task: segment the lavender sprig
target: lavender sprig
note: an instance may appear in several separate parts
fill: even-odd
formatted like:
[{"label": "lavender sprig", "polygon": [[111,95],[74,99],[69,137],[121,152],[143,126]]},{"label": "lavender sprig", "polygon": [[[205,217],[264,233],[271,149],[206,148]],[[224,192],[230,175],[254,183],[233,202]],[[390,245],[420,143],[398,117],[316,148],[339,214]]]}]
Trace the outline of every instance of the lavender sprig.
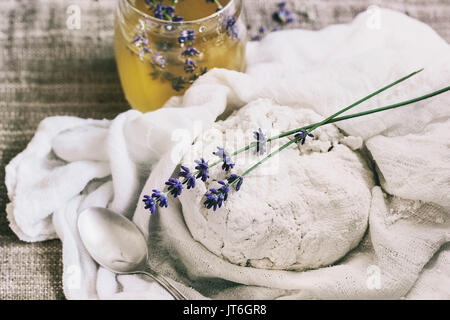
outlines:
[{"label": "lavender sprig", "polygon": [[154,213],[156,209],[156,200],[151,197],[147,195],[144,195],[144,200],[143,198],[144,205],[145,203],[144,209],[148,210],[152,213]]},{"label": "lavender sprig", "polygon": [[[450,86],[425,95],[398,103],[387,106],[366,111],[347,116],[342,117],[338,120],[337,118],[333,119],[329,119],[328,123],[344,120],[369,114],[387,110],[396,108],[417,102],[443,93],[450,90]],[[293,139],[286,143],[276,150],[268,155],[264,158],[253,165],[249,168],[240,176],[242,179],[251,172],[258,167],[271,158],[285,149],[292,144],[302,142],[306,137],[311,135],[306,133],[323,124],[319,123],[317,124],[311,125],[309,130],[301,129],[299,133],[295,134]],[[235,180],[228,184],[228,187],[230,187],[238,180]]]},{"label": "lavender sprig", "polygon": [[181,195],[183,189],[183,185],[182,184],[179,180],[174,178],[170,178],[165,184],[168,186],[168,190],[171,195],[175,198]]},{"label": "lavender sprig", "polygon": [[154,66],[156,66],[162,69],[165,69],[166,67],[166,60],[162,54],[158,52],[154,53],[151,60],[151,64]]},{"label": "lavender sprig", "polygon": [[226,21],[225,24],[225,29],[228,36],[232,39],[237,39],[239,36],[238,29],[236,23],[237,22],[235,17],[233,16],[229,16]]},{"label": "lavender sprig", "polygon": [[[303,142],[308,137],[314,137],[310,132],[323,125],[366,115],[400,107],[407,105],[436,96],[450,90],[450,86],[422,96],[387,106],[373,109],[340,117],[336,117],[344,112],[368,99],[422,71],[421,69],[382,88],[349,106],[339,111],[320,122],[282,133],[278,135],[266,139],[267,142],[282,138],[293,134],[294,138],[246,170],[242,175],[232,174],[227,180],[227,182],[221,181],[217,182],[222,186],[218,189],[212,188],[205,194],[206,200],[204,203],[206,207],[216,209],[221,207],[224,201],[226,201],[231,187],[235,185],[235,190],[239,192],[245,176],[278,153],[294,143]],[[228,155],[223,148],[218,147],[218,151],[213,153],[222,159],[209,165],[203,158],[194,162],[198,165],[194,168],[198,171],[191,173],[187,167],[182,166],[183,171],[178,175],[185,178],[182,182],[176,179],[170,180],[166,184],[170,186],[168,192],[164,193],[154,189],[152,196],[144,196],[145,209],[149,209],[153,213],[157,205],[161,207],[167,207],[167,196],[170,192],[174,197],[180,196],[183,184],[190,183],[192,188],[195,187],[195,179],[201,178],[205,182],[209,177],[208,172],[209,168],[221,163],[223,167],[231,161],[231,157],[257,146],[258,142],[254,142]]]},{"label": "lavender sprig", "polygon": [[[304,130],[308,130],[310,132],[320,126],[327,124],[362,116],[373,113],[384,111],[392,108],[392,106],[383,107],[349,115],[341,117],[335,117],[338,115],[358,105],[388,89],[402,82],[419,73],[425,69],[421,69],[414,72],[391,83],[384,87],[368,95],[347,107],[339,111],[333,115],[319,122],[281,133],[278,135],[267,138],[266,143],[298,133]],[[256,142],[253,142],[237,150],[229,155],[229,157],[233,157],[241,153],[257,147]],[[430,93],[431,96],[427,95],[414,99],[406,101],[407,104],[426,99],[432,96],[435,93]],[[210,168],[214,166],[221,163],[221,160],[210,164]],[[401,106],[406,104],[400,105],[394,105],[394,108]],[[439,91],[434,92],[437,94],[443,93]]]},{"label": "lavender sprig", "polygon": [[160,191],[156,189],[152,189],[153,192],[151,196],[145,195],[144,196],[143,202],[145,203],[145,209],[147,209],[153,214],[156,210],[156,206],[165,207],[169,206],[168,205],[167,193],[160,192]]},{"label": "lavender sprig", "polygon": [[[430,94],[394,105],[373,109],[340,117],[335,117],[338,115],[356,106],[378,94],[398,84],[423,71],[423,68],[395,81],[384,87],[368,95],[324,120],[316,123],[281,133],[278,135],[267,138],[266,143],[298,133],[304,130],[311,131],[320,126],[327,124],[362,116],[373,113],[379,112],[393,108],[399,107],[411,103],[426,99],[435,95],[445,92],[440,90]],[[257,142],[253,142],[243,147],[228,155],[228,157],[233,157],[241,153],[257,147]],[[220,160],[209,165],[209,167],[213,167],[223,162]],[[441,90],[447,89],[445,88]]]},{"label": "lavender sprig", "polygon": [[264,134],[261,129],[260,127],[257,132],[256,130],[254,133],[254,137],[256,140],[256,153],[258,153],[261,155],[263,155],[266,151],[266,144],[267,140]]},{"label": "lavender sprig", "polygon": [[232,174],[227,180],[227,182],[221,181],[217,182],[222,186],[218,190],[214,188],[210,188],[209,192],[205,193],[206,200],[204,204],[207,209],[213,208],[214,211],[222,206],[223,202],[225,202],[228,198],[228,196],[231,186],[236,185],[234,190],[239,191],[242,185],[244,177],[236,174]]},{"label": "lavender sprig", "polygon": [[157,19],[172,21],[173,17],[174,19],[175,7],[173,6],[165,6],[161,3],[158,3],[155,8],[154,13],[154,17],[159,18]]},{"label": "lavender sprig", "polygon": [[182,171],[179,173],[179,177],[183,177],[185,180],[187,185],[187,189],[195,188],[196,183],[196,179],[195,176],[190,173],[190,169],[184,166],[181,166]]},{"label": "lavender sprig", "polygon": [[194,168],[197,170],[196,175],[196,179],[201,178],[202,182],[206,182],[209,177],[208,173],[210,165],[209,167],[208,163],[202,158],[200,160],[196,160],[193,162],[197,163],[197,166]]},{"label": "lavender sprig", "polygon": [[227,171],[228,171],[233,168],[234,168],[235,164],[236,163],[232,162],[231,157],[229,157],[224,149],[224,148],[217,147],[218,151],[212,153],[220,158],[221,158],[222,164],[222,170]]},{"label": "lavender sprig", "polygon": [[[423,68],[373,93],[347,107],[342,109],[324,120],[316,124],[314,124],[307,130],[304,128],[297,129],[289,134],[295,133],[294,138],[249,168],[237,179],[237,175],[232,177],[227,184],[227,188],[230,188],[233,184],[238,183],[242,184],[242,181],[245,176],[277,154],[292,144],[300,142],[304,144],[307,137],[313,137],[315,136],[309,132],[320,126],[329,123],[340,114],[350,109],[375,95],[400,82],[405,80],[423,70]],[[450,87],[448,87],[428,95],[413,99],[404,102],[378,109],[377,111],[371,110],[365,112],[361,112],[358,117],[369,113],[367,112],[377,112],[397,107],[419,101],[444,92],[450,89]],[[218,206],[220,209],[219,202],[220,198],[218,194],[211,191],[216,189],[211,189],[207,197],[207,202],[205,202],[206,207],[208,208],[214,207],[214,212]],[[258,143],[253,143],[252,146],[258,146]],[[240,189],[240,185],[235,187]],[[224,149],[218,148],[219,151]],[[278,138],[282,138],[280,134]]]},{"label": "lavender sprig", "polygon": [[138,55],[140,60],[143,61],[145,53],[152,53],[152,50],[148,47],[149,43],[148,39],[147,34],[148,29],[144,20],[140,19],[138,25],[136,26],[134,40],[133,38],[132,44],[138,51]]},{"label": "lavender sprig", "polygon": [[[199,67],[194,57],[198,56],[202,53],[193,45],[196,35],[194,30],[182,30],[177,40],[182,48],[187,47],[181,51],[181,56],[185,58],[183,68],[187,76],[176,76],[169,72],[161,70],[166,68],[166,58],[158,52],[154,52],[148,47],[149,41],[147,37],[147,33],[148,29],[145,25],[144,21],[139,21],[138,29],[132,43],[137,48],[139,57],[143,61],[146,54],[151,54],[150,62],[154,70],[150,74],[155,81],[161,76],[161,81],[169,80],[171,83],[173,90],[178,91],[184,90],[187,84],[191,84],[205,73],[206,67]],[[179,0],[172,0],[172,5],[164,5],[162,0],[155,1],[149,0],[145,0],[149,10],[152,12],[154,17],[162,20],[174,22],[182,22],[184,18],[176,15],[176,6]],[[226,33],[233,38],[238,38],[238,32],[236,24],[236,20],[233,15],[225,19]],[[206,2],[215,3],[219,11],[223,8],[222,4],[217,0],[206,0]],[[194,72],[199,68],[200,72]],[[167,52],[167,49],[160,49]]]},{"label": "lavender sprig", "polygon": [[[154,17],[159,19],[164,20],[175,22],[180,22],[184,20],[184,18],[180,16],[175,15],[176,10],[176,6],[179,0],[172,0],[172,5],[168,6],[164,5],[161,0],[155,5],[155,1],[145,0],[145,2],[148,6],[148,9],[153,11]],[[217,7],[217,11],[223,9],[222,4],[217,0],[205,0],[208,2],[215,3]]]},{"label": "lavender sprig", "polygon": [[[388,110],[404,106],[427,99],[440,94],[450,91],[450,86],[444,88],[422,96],[394,104],[361,112],[352,114],[345,116],[333,118],[326,123],[327,124],[363,116]],[[232,186],[236,184],[236,191],[239,191],[245,176],[278,153],[294,143],[301,142],[302,136],[297,134],[294,138],[249,168],[240,176],[233,174],[227,179],[227,184],[228,191]],[[153,190],[152,198],[155,200],[152,201],[149,196],[145,195],[143,200],[145,204],[145,209],[149,209],[153,213],[157,204],[161,207],[167,207],[167,193],[163,193],[157,190]],[[267,139],[268,141],[277,139],[294,134],[302,130],[307,130],[319,125],[325,125],[320,123],[313,124],[289,131],[274,137]],[[205,174],[203,181],[206,181],[209,177],[207,174],[207,169],[222,162],[221,161],[208,165],[202,157],[202,161],[195,162],[200,164],[196,168],[197,170],[203,167],[202,175],[197,175],[197,178],[201,177]],[[218,195],[219,191],[215,189],[208,197],[213,204],[210,208],[214,206],[214,201],[216,201],[216,209],[220,201],[226,201]],[[255,146],[255,144],[251,144],[233,153],[232,155],[236,155],[249,149]]]},{"label": "lavender sprig", "polygon": [[239,191],[242,185],[243,181],[243,176],[240,176],[236,174],[232,174],[227,180],[229,186],[234,184],[236,183],[235,191]]},{"label": "lavender sprig", "polygon": [[184,71],[187,73],[193,73],[197,67],[197,65],[193,59],[189,58],[188,57],[185,61],[184,67]]},{"label": "lavender sprig", "polygon": [[410,74],[392,83],[387,86],[382,88],[367,96],[344,108],[333,114],[327,118],[307,130],[307,134],[314,130],[320,126],[327,123],[334,118],[343,113],[360,104],[365,101],[382,92],[399,83],[404,81],[417,74],[424,70],[423,68]]},{"label": "lavender sprig", "polygon": [[205,193],[206,200],[204,203],[207,209],[213,208],[214,212],[216,209],[221,207],[224,201],[225,202],[228,198],[228,194],[230,190],[229,188],[229,184],[223,181],[218,181],[218,183],[222,185],[221,186],[218,190],[214,188],[210,188],[209,192]]},{"label": "lavender sprig", "polygon": [[314,138],[314,135],[312,133],[308,133],[305,129],[301,129],[299,133],[295,134],[294,137],[300,141],[302,145],[305,143],[307,137],[311,137]]},{"label": "lavender sprig", "polygon": [[193,57],[191,56],[196,56],[200,54],[200,51],[198,50],[194,47],[188,47],[187,49],[182,52],[182,56]]},{"label": "lavender sprig", "polygon": [[178,42],[181,44],[185,43],[189,41],[194,41],[195,39],[195,31],[193,30],[182,30],[178,39]]}]

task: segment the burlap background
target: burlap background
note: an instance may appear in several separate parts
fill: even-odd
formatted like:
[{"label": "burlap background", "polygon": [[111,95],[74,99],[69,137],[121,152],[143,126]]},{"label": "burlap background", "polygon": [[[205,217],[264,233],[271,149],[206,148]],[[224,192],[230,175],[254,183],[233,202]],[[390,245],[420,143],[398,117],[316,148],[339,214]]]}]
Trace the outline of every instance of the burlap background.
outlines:
[{"label": "burlap background", "polygon": [[[46,117],[54,115],[71,115],[96,118],[111,118],[128,108],[122,93],[116,70],[112,42],[112,33],[114,0],[0,0],[0,81],[0,286],[0,299],[64,299],[61,283],[62,264],[61,259],[61,245],[57,240],[31,244],[19,241],[9,228],[5,215],[5,207],[8,200],[4,183],[4,166],[26,146],[39,122]],[[427,23],[436,30],[448,41],[450,40],[450,0],[381,0],[377,1],[363,0],[290,0],[290,5],[299,17],[289,28],[319,29],[329,24],[348,22],[357,14],[373,4],[398,10]],[[250,25],[254,31],[261,25],[274,26],[270,16],[279,0],[244,0]],[[66,27],[67,9],[72,3],[81,7],[81,30],[71,30]]]}]

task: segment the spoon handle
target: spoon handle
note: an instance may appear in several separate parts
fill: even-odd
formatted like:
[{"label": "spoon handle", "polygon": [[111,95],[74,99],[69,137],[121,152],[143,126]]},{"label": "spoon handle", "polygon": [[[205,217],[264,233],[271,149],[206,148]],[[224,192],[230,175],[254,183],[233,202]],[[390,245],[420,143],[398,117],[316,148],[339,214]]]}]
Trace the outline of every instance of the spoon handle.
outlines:
[{"label": "spoon handle", "polygon": [[187,300],[187,298],[176,288],[171,284],[169,282],[164,276],[158,274],[150,268],[146,266],[145,270],[139,271],[139,273],[143,274],[148,276],[154,280],[164,288],[177,300]]}]

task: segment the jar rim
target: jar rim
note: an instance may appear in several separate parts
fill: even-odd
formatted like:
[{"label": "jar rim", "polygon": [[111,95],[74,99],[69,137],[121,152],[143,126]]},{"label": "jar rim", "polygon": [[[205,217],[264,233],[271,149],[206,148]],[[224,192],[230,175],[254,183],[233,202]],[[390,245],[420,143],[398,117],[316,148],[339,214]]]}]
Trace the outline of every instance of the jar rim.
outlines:
[{"label": "jar rim", "polygon": [[215,18],[222,14],[223,10],[224,11],[230,7],[232,3],[233,3],[237,0],[231,0],[220,10],[212,14],[202,18],[194,20],[182,21],[178,22],[174,21],[169,21],[160,19],[152,16],[144,12],[143,12],[137,8],[132,4],[131,0],[121,0],[125,2],[126,2],[127,5],[138,14],[144,17],[145,18],[160,24],[177,25],[188,25],[201,23]]}]

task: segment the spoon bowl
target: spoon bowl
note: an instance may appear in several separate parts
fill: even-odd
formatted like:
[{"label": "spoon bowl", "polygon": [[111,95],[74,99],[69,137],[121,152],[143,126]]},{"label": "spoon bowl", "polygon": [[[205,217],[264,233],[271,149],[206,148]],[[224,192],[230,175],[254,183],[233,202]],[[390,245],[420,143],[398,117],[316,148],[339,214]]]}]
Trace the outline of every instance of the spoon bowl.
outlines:
[{"label": "spoon bowl", "polygon": [[80,237],[86,249],[94,260],[99,264],[112,272],[120,274],[132,274],[141,273],[151,277],[169,292],[176,299],[182,300],[186,299],[178,290],[170,284],[168,280],[151,269],[148,264],[148,249],[146,240],[143,234],[135,224],[125,217],[105,208],[97,207],[93,207],[85,210],[79,214],[77,224]]},{"label": "spoon bowl", "polygon": [[147,261],[148,253],[147,245],[144,236],[134,223],[122,216],[114,213],[107,209],[106,208],[90,208],[82,212],[78,218],[78,228],[81,239],[87,250],[90,254],[100,265],[117,273],[127,273],[135,270]]}]

